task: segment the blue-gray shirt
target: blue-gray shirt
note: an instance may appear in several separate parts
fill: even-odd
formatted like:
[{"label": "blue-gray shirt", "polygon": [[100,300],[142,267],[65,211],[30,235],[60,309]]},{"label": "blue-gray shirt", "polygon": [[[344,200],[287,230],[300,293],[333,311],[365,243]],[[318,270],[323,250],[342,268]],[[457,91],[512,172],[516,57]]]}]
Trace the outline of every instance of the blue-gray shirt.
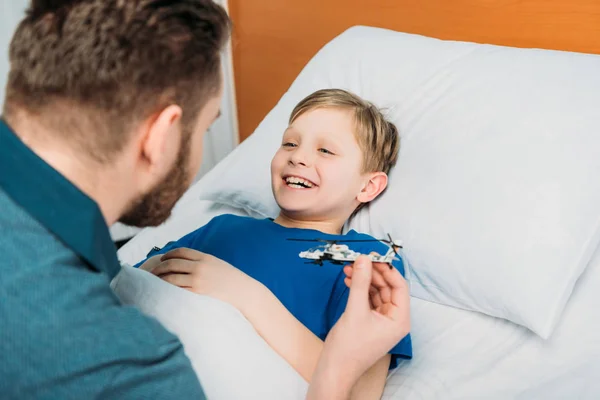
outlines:
[{"label": "blue-gray shirt", "polygon": [[203,391],[179,340],[153,319],[145,316],[135,308],[121,305],[108,284],[120,269],[115,248],[98,205],[35,154],[0,119],[0,385],[0,399],[205,399]]}]

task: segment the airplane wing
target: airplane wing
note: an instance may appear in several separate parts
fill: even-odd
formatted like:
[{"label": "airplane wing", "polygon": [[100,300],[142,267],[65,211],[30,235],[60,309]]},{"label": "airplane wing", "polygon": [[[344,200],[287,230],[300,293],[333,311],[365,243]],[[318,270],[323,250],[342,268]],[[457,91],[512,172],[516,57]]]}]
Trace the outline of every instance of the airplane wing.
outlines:
[{"label": "airplane wing", "polygon": [[354,262],[358,256],[358,253],[355,253],[353,252],[349,254],[334,254],[331,258],[337,261],[341,261]]}]

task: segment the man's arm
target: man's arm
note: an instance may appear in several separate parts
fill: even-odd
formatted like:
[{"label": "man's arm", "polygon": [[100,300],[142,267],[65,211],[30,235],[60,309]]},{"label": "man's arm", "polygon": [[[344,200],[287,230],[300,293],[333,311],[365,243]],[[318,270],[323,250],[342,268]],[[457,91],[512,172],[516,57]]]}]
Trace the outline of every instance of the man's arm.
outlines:
[{"label": "man's arm", "polygon": [[378,361],[364,374],[361,377],[353,388],[351,398],[354,399],[358,399],[369,398],[380,399],[383,393],[390,364],[391,358],[391,354],[387,354]]},{"label": "man's arm", "polygon": [[[308,400],[345,400],[349,398],[353,386],[363,374],[410,332],[410,298],[406,282],[397,269],[391,269],[385,264],[378,263],[374,264],[365,256],[360,256],[354,263],[350,285],[350,295],[344,312],[327,336],[323,350],[307,395]],[[382,298],[382,302],[378,307],[374,307],[370,295],[371,284],[380,278],[382,283],[380,293],[387,292]]]}]

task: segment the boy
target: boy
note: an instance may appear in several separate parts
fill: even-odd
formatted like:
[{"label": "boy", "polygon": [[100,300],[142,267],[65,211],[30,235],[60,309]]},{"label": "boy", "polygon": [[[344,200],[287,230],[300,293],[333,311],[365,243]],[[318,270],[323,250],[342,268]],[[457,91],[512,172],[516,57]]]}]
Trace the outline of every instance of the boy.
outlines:
[{"label": "boy", "polygon": [[[166,246],[157,253],[168,255],[152,257],[141,266],[171,283],[198,293],[213,295],[238,307],[264,339],[310,383],[325,338],[344,310],[348,299],[348,288],[351,278],[351,268],[326,263],[323,267],[316,266],[297,256],[308,247],[306,242],[286,240],[291,238],[341,240],[372,239],[352,230],[345,235],[341,234],[344,222],[362,206],[377,197],[387,186],[387,174],[396,161],[399,145],[398,131],[373,105],[346,91],[334,89],[316,91],[300,102],[293,111],[280,148],[271,162],[272,190],[281,211],[276,219],[257,219],[227,215],[216,217],[203,227]],[[388,369],[396,366],[398,358],[412,358],[411,335],[407,336],[362,376],[353,391],[353,398],[380,398]],[[362,253],[377,252],[383,254],[388,249],[380,242],[352,243],[351,249]],[[370,301],[374,307],[384,306],[390,293],[380,289],[375,278]],[[403,262],[397,261],[394,266],[404,275]],[[385,274],[385,269],[379,268],[377,274]]]}]

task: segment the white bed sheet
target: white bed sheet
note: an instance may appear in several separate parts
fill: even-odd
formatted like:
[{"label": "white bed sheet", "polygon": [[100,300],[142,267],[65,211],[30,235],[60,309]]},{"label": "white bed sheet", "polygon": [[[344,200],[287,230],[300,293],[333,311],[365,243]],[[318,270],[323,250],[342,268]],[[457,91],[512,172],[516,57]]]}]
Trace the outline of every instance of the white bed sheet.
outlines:
[{"label": "white bed sheet", "polygon": [[[600,285],[600,248],[596,253],[589,268],[579,281],[573,295],[553,336],[545,341],[526,329],[506,321],[481,314],[440,305],[413,298],[411,304],[414,359],[403,363],[389,375],[383,399],[600,399],[600,307],[593,301],[598,298],[595,292]],[[132,264],[142,259],[152,246],[161,246],[206,223],[214,216],[226,213],[245,215],[243,211],[207,201],[195,200],[192,188],[171,219],[161,227],[145,229],[119,251],[119,260]]]}]

